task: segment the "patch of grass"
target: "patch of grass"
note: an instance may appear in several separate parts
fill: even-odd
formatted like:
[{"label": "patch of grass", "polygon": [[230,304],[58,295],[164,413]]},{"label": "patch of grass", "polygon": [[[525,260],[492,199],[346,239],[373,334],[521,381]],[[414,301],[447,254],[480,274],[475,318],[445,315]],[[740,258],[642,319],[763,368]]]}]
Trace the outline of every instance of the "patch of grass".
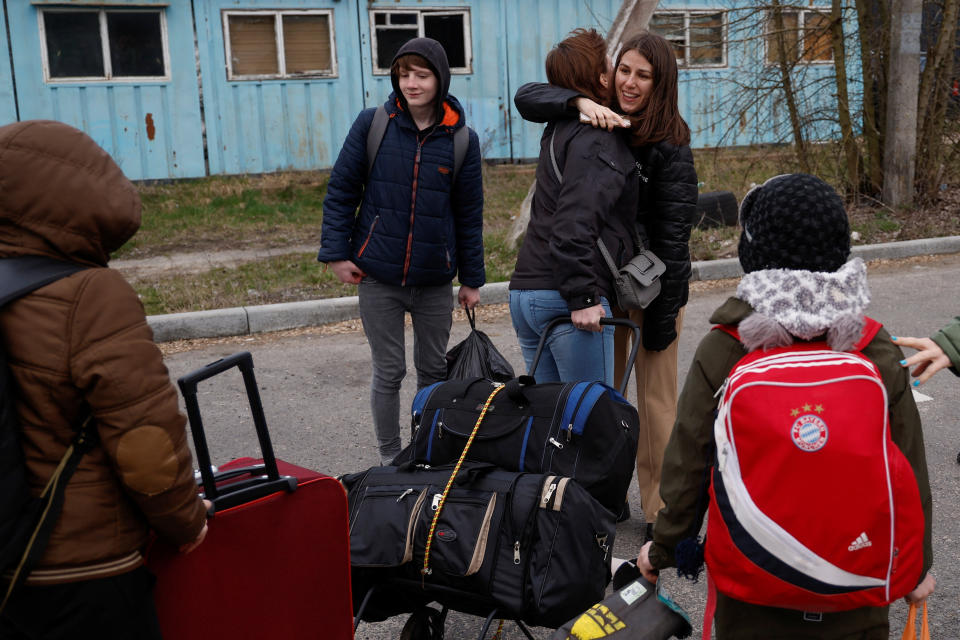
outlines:
[{"label": "patch of grass", "polygon": [[291,172],[258,176],[223,176],[156,185],[141,185],[140,193],[143,206],[141,227],[137,234],[115,254],[114,258],[139,258],[174,252],[209,250],[220,248],[271,247],[302,244],[319,243],[323,199],[325,195],[329,172]]},{"label": "patch of grass", "polygon": [[[262,176],[224,176],[162,184],[140,185],[144,221],[138,234],[113,257],[132,258],[202,250],[303,246],[319,246],[323,202],[329,177],[329,171],[270,173]],[[356,287],[341,284],[331,272],[324,273],[312,253],[267,259],[234,268],[217,269],[203,274],[181,274],[139,281],[136,287],[149,314],[261,304],[356,294]],[[535,164],[483,166],[485,263],[488,283],[508,280],[514,268],[517,250],[505,240],[523,200],[535,178]],[[960,189],[952,187],[942,192],[938,201],[910,212],[897,212],[867,204],[848,207],[852,230],[860,234],[856,244],[960,234]],[[794,152],[787,147],[761,147],[694,150],[694,157],[702,191],[732,191],[739,201],[750,187],[780,174],[799,170]],[[728,228],[693,230],[690,245],[693,261],[735,257],[739,230]],[[834,185],[839,152],[836,144],[813,145],[811,152],[816,172]]]},{"label": "patch of grass", "polygon": [[148,315],[286,302],[332,297],[356,295],[356,286],[342,284],[330,270],[324,271],[324,265],[317,263],[314,253],[285,255],[245,264],[235,268],[218,268],[198,274],[179,274],[140,280],[135,286]]},{"label": "patch of grass", "polygon": [[694,228],[691,233],[690,245],[691,259],[695,261],[728,258],[736,256],[739,236],[739,230],[735,227],[722,227],[709,229],[700,229]]}]

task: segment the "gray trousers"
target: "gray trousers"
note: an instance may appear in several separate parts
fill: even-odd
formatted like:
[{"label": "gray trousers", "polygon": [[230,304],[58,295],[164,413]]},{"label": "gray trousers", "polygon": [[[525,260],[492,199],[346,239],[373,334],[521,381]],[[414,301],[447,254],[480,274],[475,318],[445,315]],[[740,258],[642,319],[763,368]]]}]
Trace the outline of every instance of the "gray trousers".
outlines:
[{"label": "gray trousers", "polygon": [[363,327],[371,350],[372,364],[371,405],[381,464],[389,464],[401,449],[399,392],[406,370],[404,320],[404,312],[410,312],[414,334],[413,354],[418,390],[446,377],[445,355],[452,322],[453,295],[451,285],[423,287],[385,285],[367,278],[358,285],[359,307]]}]

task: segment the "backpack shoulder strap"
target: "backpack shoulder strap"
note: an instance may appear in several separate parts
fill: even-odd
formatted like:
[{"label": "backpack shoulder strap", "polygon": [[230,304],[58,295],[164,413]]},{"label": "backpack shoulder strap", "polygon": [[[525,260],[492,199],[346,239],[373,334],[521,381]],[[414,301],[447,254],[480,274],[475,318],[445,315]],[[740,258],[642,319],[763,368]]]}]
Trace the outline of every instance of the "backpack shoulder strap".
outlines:
[{"label": "backpack shoulder strap", "polygon": [[23,256],[23,257],[0,259],[0,307],[41,287],[86,268],[82,265],[55,260],[41,256]]},{"label": "backpack shoulder strap", "polygon": [[377,108],[367,134],[366,149],[368,171],[367,176],[368,178],[371,172],[389,121],[389,117],[385,108],[382,104]]},{"label": "backpack shoulder strap", "polygon": [[551,135],[550,142],[550,156],[552,167],[557,178],[558,182],[562,184],[563,179],[562,174],[557,162],[556,158],[554,142],[556,133],[555,128]]},{"label": "backpack shoulder strap", "polygon": [[733,337],[737,340],[740,341],[740,335],[738,330],[736,326],[727,324],[717,324],[712,327],[711,330],[716,330],[724,332]]},{"label": "backpack shoulder strap", "polygon": [[880,322],[868,316],[864,316],[865,323],[861,337],[854,345],[851,351],[862,351],[872,340],[883,326]]},{"label": "backpack shoulder strap", "polygon": [[469,128],[465,125],[455,131],[453,139],[454,143],[454,164],[452,180],[455,183],[466,156],[469,144]]}]

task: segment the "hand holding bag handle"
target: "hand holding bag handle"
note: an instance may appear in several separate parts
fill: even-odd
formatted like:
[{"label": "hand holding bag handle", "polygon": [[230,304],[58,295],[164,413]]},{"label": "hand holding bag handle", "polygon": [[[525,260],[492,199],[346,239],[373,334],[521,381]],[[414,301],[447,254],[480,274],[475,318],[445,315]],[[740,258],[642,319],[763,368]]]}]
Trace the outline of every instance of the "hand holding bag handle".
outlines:
[{"label": "hand holding bag handle", "polygon": [[922,606],[921,627],[919,637],[916,631],[916,622],[918,603],[910,603],[909,610],[907,617],[907,622],[901,640],[930,640],[927,612],[927,599],[918,604]]},{"label": "hand holding bag handle", "polygon": [[[626,365],[623,378],[618,389],[620,395],[625,395],[628,382],[636,359],[641,338],[641,331],[638,325],[626,318],[604,318],[600,319],[600,325],[621,325],[630,328],[633,333],[632,347]],[[529,370],[528,376],[522,376],[516,380],[520,383],[516,390],[508,388],[506,392],[516,401],[518,397],[514,393],[519,394],[519,398],[523,398],[522,393],[522,385],[535,382],[532,377],[537,367],[548,337],[550,333],[557,325],[572,322],[570,316],[561,316],[549,321],[542,334],[533,360]],[[529,381],[520,380],[527,377]]]}]

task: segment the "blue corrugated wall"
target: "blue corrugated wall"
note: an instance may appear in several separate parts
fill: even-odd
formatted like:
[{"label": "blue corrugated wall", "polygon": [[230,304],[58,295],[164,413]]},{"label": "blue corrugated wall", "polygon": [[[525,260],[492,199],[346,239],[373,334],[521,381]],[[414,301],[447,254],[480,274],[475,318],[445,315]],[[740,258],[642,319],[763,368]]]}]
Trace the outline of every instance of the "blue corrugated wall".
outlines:
[{"label": "blue corrugated wall", "polygon": [[130,178],[173,178],[201,176],[205,174],[198,89],[194,56],[192,19],[188,2],[153,3],[148,0],[111,0],[111,6],[147,6],[155,4],[165,9],[169,42],[170,80],[165,82],[69,82],[49,83],[44,81],[38,18],[38,5],[103,5],[88,2],[32,3],[20,0],[6,3],[10,28],[11,47],[21,119],[55,119],[84,130],[109,152]]},{"label": "blue corrugated wall", "polygon": [[[245,0],[194,0],[202,76],[210,174],[256,173],[290,169],[312,169],[331,166],[353,120],[363,106],[359,32],[357,26],[356,3],[336,0]],[[338,78],[228,81],[227,76],[221,11],[228,9],[276,9],[282,5],[282,9],[333,9]]]},{"label": "blue corrugated wall", "polygon": [[12,70],[10,64],[9,56],[4,54],[9,51],[9,43],[7,37],[6,29],[0,23],[0,124],[6,124],[17,120],[14,84]]},{"label": "blue corrugated wall", "polygon": [[[376,9],[424,8],[426,3],[410,0],[197,0],[178,0],[112,0],[110,6],[163,6],[169,42],[170,80],[153,82],[46,83],[43,78],[37,6],[106,6],[92,1],[16,0],[7,4],[14,74],[5,55],[0,55],[0,123],[20,119],[53,118],[83,129],[112,154],[127,174],[134,179],[194,177],[209,174],[258,173],[289,169],[313,169],[331,167],[353,120],[361,109],[382,103],[391,90],[389,77],[372,73],[369,11]],[[451,91],[465,105],[469,124],[479,133],[484,158],[521,160],[537,157],[542,126],[522,121],[513,106],[512,95],[522,83],[545,80],[543,61],[547,51],[576,26],[608,30],[621,4],[620,0],[430,0],[429,8],[469,8],[473,73],[452,76]],[[712,9],[729,11],[730,28],[726,67],[680,71],[680,110],[691,126],[694,147],[789,141],[790,137],[786,108],[778,94],[757,97],[753,104],[738,104],[743,85],[758,84],[771,70],[763,66],[763,45],[758,14],[705,0],[662,0],[658,9]],[[330,9],[333,15],[337,77],[327,78],[228,81],[227,77],[222,12],[229,9]],[[822,79],[832,74],[832,65],[810,65],[800,73],[800,100],[831,112],[833,88],[822,86]],[[859,60],[848,46],[848,78],[859,77]],[[826,123],[813,131],[813,138],[834,136],[833,125]],[[4,31],[0,28],[0,52],[8,51]],[[197,35],[197,59],[194,55],[194,27]]]}]

